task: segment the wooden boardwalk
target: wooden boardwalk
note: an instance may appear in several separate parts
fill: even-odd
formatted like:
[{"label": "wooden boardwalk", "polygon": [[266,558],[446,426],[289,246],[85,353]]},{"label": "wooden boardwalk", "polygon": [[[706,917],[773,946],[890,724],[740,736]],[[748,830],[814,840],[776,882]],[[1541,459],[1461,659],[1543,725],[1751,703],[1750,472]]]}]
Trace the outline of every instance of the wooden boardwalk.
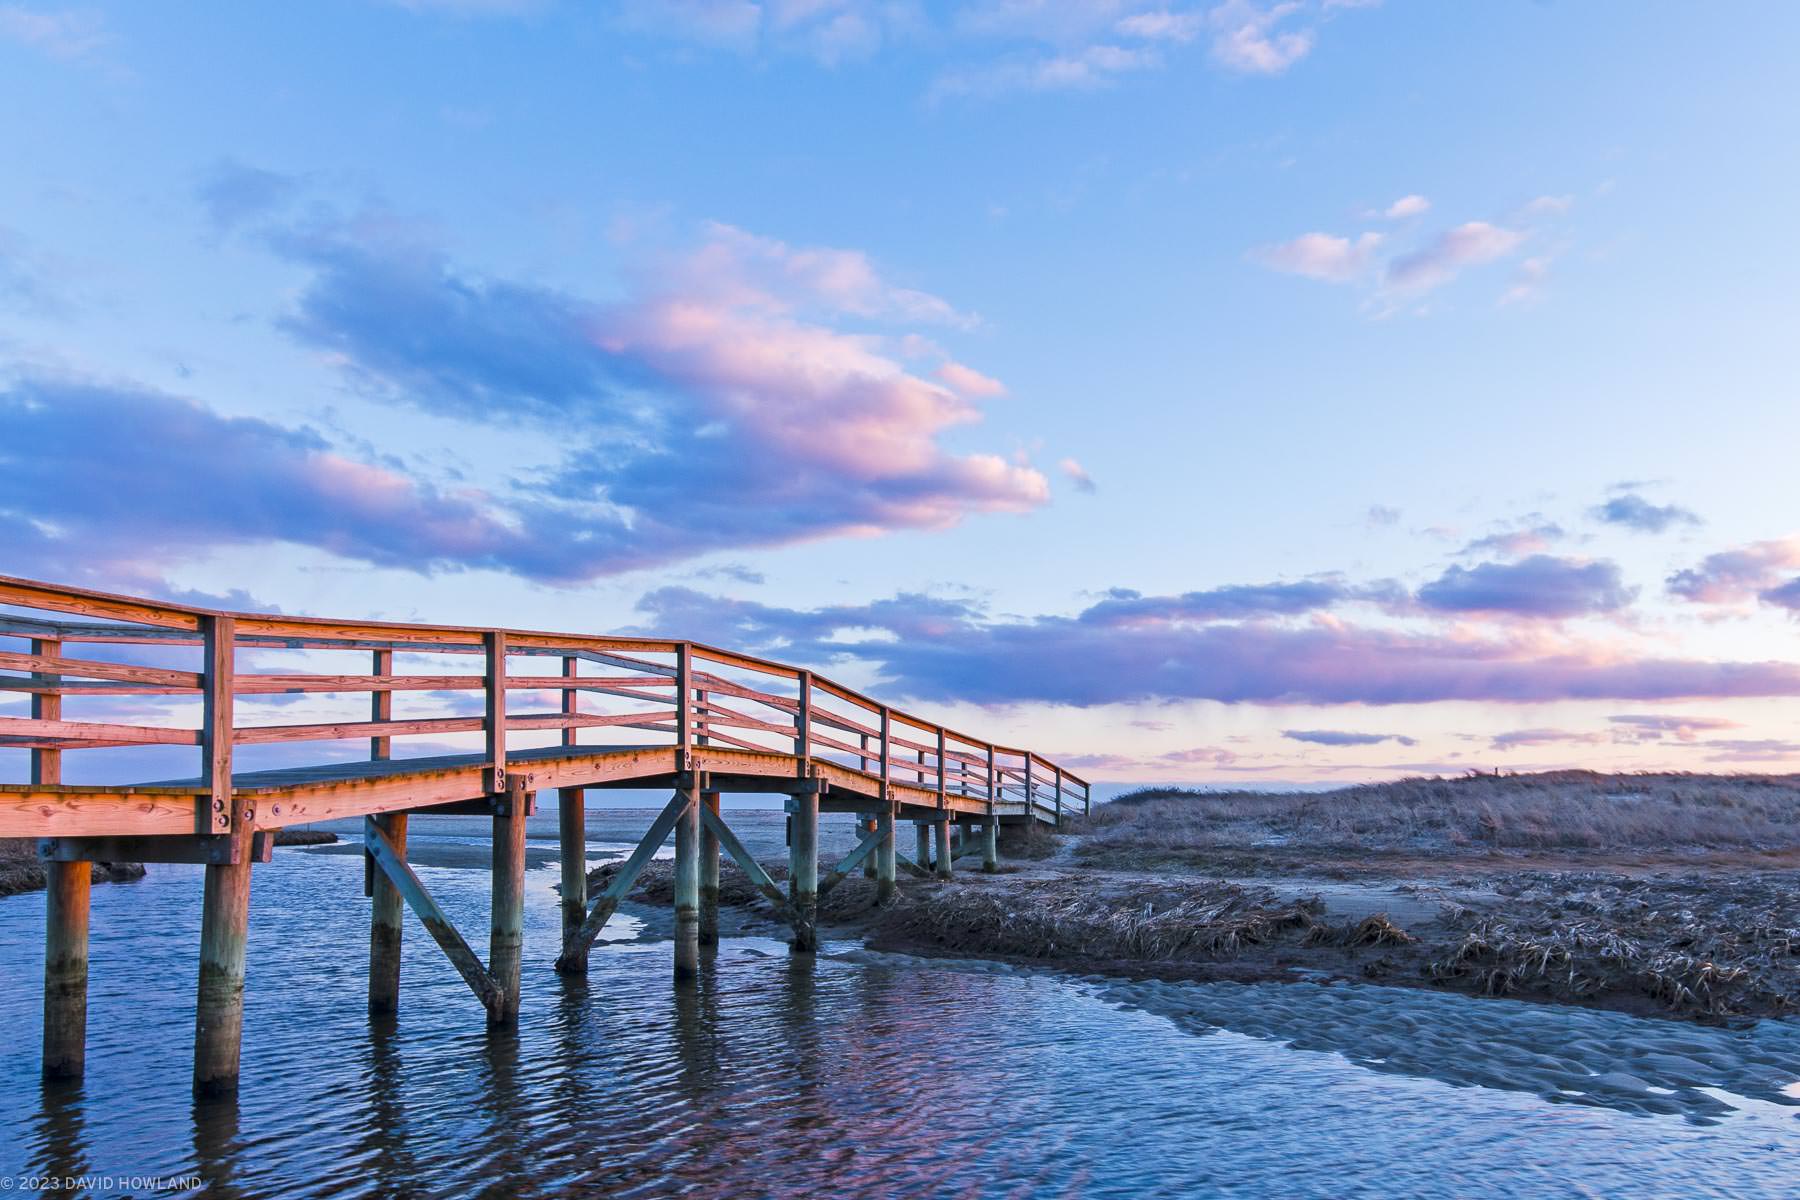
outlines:
[{"label": "wooden boardwalk", "polygon": [[[949,877],[953,860],[978,848],[985,869],[996,869],[1001,824],[1060,821],[1090,806],[1089,783],[1029,750],[996,745],[891,707],[809,671],[692,642],[222,612],[0,577],[0,690],[30,695],[30,716],[0,715],[0,746],[29,754],[28,779],[0,785],[0,837],[35,837],[48,870],[43,1068],[48,1076],[80,1076],[85,1050],[89,863],[123,861],[204,863],[194,1080],[198,1093],[230,1092],[237,1082],[252,864],[268,860],[275,830],[328,819],[363,818],[371,906],[370,1011],[394,1011],[405,908],[411,907],[501,1030],[517,1024],[521,997],[525,822],[541,792],[556,795],[562,863],[563,945],[557,971],[584,975],[591,944],[645,864],[672,834],[675,840],[676,980],[694,977],[701,943],[716,940],[720,850],[732,855],[793,928],[796,951],[816,950],[816,898],[867,863],[887,896],[900,869]],[[483,814],[493,817],[493,911],[485,963],[443,913],[405,860],[409,813]],[[587,896],[584,792],[604,788],[667,788],[672,796],[603,895]],[[779,888],[750,856],[719,813],[724,792],[784,794],[789,815],[789,885]],[[857,813],[862,836],[856,848],[820,877],[817,821],[821,811]],[[199,769],[179,779],[136,778],[167,773],[169,747],[190,747]],[[64,783],[64,755],[85,750],[83,774],[118,782]],[[897,821],[914,822],[917,846],[910,860],[895,847]]]}]

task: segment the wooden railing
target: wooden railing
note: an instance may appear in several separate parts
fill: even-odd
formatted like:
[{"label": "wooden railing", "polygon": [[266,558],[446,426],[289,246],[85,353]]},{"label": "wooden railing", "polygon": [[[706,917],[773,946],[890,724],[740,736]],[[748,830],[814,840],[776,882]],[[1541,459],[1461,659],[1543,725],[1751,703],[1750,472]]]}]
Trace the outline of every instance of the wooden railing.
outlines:
[{"label": "wooden railing", "polygon": [[[627,734],[640,746],[647,734],[683,750],[710,745],[793,755],[803,774],[809,762],[828,761],[895,784],[955,797],[988,799],[1049,818],[1089,809],[1089,783],[1028,750],[999,746],[887,705],[810,671],[693,642],[222,612],[0,577],[0,604],[30,612],[0,612],[0,637],[28,643],[24,650],[0,652],[0,690],[30,694],[30,716],[0,715],[0,746],[32,751],[32,782],[59,784],[64,751],[153,746],[198,747],[203,785],[212,792],[217,829],[228,825],[232,771],[295,764],[294,756],[270,757],[256,748],[307,743],[334,744],[375,762],[395,757],[395,743],[441,752],[481,753],[492,791],[504,791],[510,751],[540,746],[624,745],[590,740]],[[310,713],[295,721],[286,710],[364,694],[370,697],[366,712]],[[70,719],[92,700],[100,701],[99,719]]]}]

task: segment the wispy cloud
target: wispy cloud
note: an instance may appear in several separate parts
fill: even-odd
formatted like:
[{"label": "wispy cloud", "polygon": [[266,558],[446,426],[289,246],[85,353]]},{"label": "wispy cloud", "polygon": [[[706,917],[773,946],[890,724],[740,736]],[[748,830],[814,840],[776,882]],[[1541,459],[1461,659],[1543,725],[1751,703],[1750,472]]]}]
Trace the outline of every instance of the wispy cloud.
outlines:
[{"label": "wispy cloud", "polygon": [[1281,737],[1304,743],[1333,747],[1350,747],[1374,745],[1391,742],[1410,747],[1418,744],[1416,739],[1405,735],[1331,730],[1283,730]]},{"label": "wispy cloud", "polygon": [[0,4],[0,38],[27,46],[57,59],[72,60],[87,57],[105,44],[109,37],[104,20],[98,13],[88,10],[44,10],[16,4]]},{"label": "wispy cloud", "polygon": [[1060,470],[1079,491],[1092,494],[1097,491],[1097,486],[1091,475],[1080,462],[1073,458],[1063,458],[1058,465]]},{"label": "wispy cloud", "polygon": [[1536,553],[1516,563],[1487,562],[1470,568],[1454,566],[1418,590],[1417,601],[1426,608],[1443,612],[1509,614],[1536,617],[1561,618],[1612,613],[1630,605],[1637,592],[1624,584],[1618,565],[1607,561],[1576,560]]},{"label": "wispy cloud", "polygon": [[[1800,536],[1756,542],[1710,554],[1694,567],[1681,570],[1668,577],[1667,590],[1671,595],[1690,602],[1717,605],[1740,605],[1770,593],[1780,593],[1785,586],[1783,573],[1800,567]],[[1782,603],[1778,597],[1771,602]]]},{"label": "wispy cloud", "polygon": [[1602,522],[1623,527],[1634,531],[1657,534],[1678,526],[1699,526],[1702,522],[1699,516],[1690,510],[1673,504],[1656,505],[1635,492],[1627,492],[1611,498],[1591,510],[1591,515]]},{"label": "wispy cloud", "polygon": [[1689,743],[1697,741],[1701,733],[1712,732],[1740,728],[1739,723],[1727,719],[1692,716],[1656,714],[1621,714],[1608,717],[1608,721],[1615,727],[1615,740],[1630,742],[1653,742],[1672,737],[1676,742]]},{"label": "wispy cloud", "polygon": [[1403,632],[1330,620],[1296,625],[1281,620],[1119,619],[1107,600],[1074,617],[993,618],[973,602],[905,593],[868,604],[798,610],[712,596],[682,588],[662,588],[642,597],[643,631],[701,638],[783,656],[822,668],[848,660],[870,666],[893,693],[913,698],[999,704],[1039,702],[1082,706],[1167,700],[1212,700],[1236,704],[1395,704],[1467,699],[1505,703],[1581,699],[1657,700],[1800,695],[1800,666],[1782,662],[1719,661],[1622,655],[1617,648],[1507,634],[1477,638],[1466,632]]},{"label": "wispy cloud", "polygon": [[[1337,284],[1360,284],[1371,293],[1370,312],[1383,316],[1453,282],[1466,271],[1513,258],[1531,241],[1537,222],[1562,209],[1533,202],[1505,221],[1472,220],[1444,229],[1410,250],[1396,250],[1393,236],[1372,230],[1350,235],[1314,230],[1291,240],[1255,247],[1249,258],[1273,270]],[[1512,284],[1498,299],[1502,305],[1536,298],[1547,278],[1550,254],[1541,254],[1519,265]],[[1428,212],[1431,203],[1420,194],[1409,194],[1382,209],[1363,214],[1371,221],[1410,221]]]},{"label": "wispy cloud", "polygon": [[969,0],[934,11],[906,0],[625,0],[619,18],[625,29],[739,54],[803,54],[831,66],[868,57],[900,44],[947,54],[927,92],[930,98],[1098,89],[1129,75],[1162,67],[1191,44],[1204,43],[1214,64],[1225,71],[1255,75],[1281,75],[1314,49],[1319,27],[1346,5],[1340,0],[1217,0],[1204,4],[1123,0]]},{"label": "wispy cloud", "polygon": [[1380,216],[1391,221],[1403,220],[1423,215],[1431,208],[1430,202],[1425,196],[1415,193],[1401,197],[1381,211]]},{"label": "wispy cloud", "polygon": [[1470,221],[1445,231],[1423,249],[1394,259],[1388,265],[1384,276],[1386,287],[1405,292],[1420,292],[1441,286],[1451,281],[1466,268],[1493,262],[1511,254],[1524,242],[1527,233],[1482,221]]},{"label": "wispy cloud", "polygon": [[1565,537],[1565,531],[1557,523],[1541,519],[1533,520],[1527,518],[1528,523],[1500,530],[1472,540],[1456,552],[1461,556],[1493,555],[1508,559],[1541,553]]},{"label": "wispy cloud", "polygon": [[1257,248],[1251,252],[1252,259],[1273,270],[1329,282],[1344,283],[1354,281],[1367,273],[1383,240],[1382,234],[1364,233],[1354,239],[1312,231],[1290,241]]}]

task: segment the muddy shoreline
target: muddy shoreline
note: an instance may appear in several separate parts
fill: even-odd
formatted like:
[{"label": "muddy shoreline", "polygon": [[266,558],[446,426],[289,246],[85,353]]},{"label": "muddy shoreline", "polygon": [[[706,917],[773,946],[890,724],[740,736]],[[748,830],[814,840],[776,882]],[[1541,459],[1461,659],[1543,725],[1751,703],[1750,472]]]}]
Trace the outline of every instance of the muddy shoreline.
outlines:
[{"label": "muddy shoreline", "polygon": [[[1767,869],[1763,856],[1727,862],[1713,856],[1633,868],[1569,869],[1571,862],[1520,855],[1415,865],[1403,875],[1358,863],[1354,883],[1300,871],[1293,855],[1276,864],[1232,856],[1233,872],[1111,870],[1080,863],[1067,847],[1047,861],[1013,865],[992,876],[965,860],[952,882],[902,878],[895,900],[880,906],[873,881],[855,875],[821,900],[818,920],[826,937],[860,937],[868,949],[930,957],[973,958],[1130,980],[1341,983],[1370,983],[1583,1007],[1717,1025],[1797,1015],[1800,997],[1800,869]],[[773,935],[784,929],[734,863],[721,870],[721,908]],[[672,867],[653,862],[630,897],[659,907],[672,900]],[[594,886],[605,886],[611,867],[594,872]],[[782,864],[769,863],[772,876],[785,877]]]}]

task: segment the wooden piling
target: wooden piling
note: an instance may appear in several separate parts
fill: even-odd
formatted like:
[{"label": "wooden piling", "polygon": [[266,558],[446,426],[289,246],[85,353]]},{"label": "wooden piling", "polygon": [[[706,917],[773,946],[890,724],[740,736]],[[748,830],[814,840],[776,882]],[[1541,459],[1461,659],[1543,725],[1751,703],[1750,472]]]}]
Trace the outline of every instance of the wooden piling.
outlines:
[{"label": "wooden piling", "polygon": [[[703,823],[700,831],[699,854],[699,916],[698,937],[700,946],[717,946],[719,939],[720,841],[711,823]],[[717,791],[703,791],[701,795],[701,805],[716,818],[720,814],[721,794]]]},{"label": "wooden piling", "polygon": [[194,1089],[198,1096],[228,1095],[236,1090],[239,1069],[245,960],[252,857],[246,844],[236,863],[209,865],[205,868],[199,974],[197,994]]},{"label": "wooden piling", "polygon": [[699,856],[700,796],[697,788],[684,789],[685,803],[675,824],[675,874],[674,897],[675,921],[674,975],[677,981],[695,980],[699,972],[699,903],[700,869]]},{"label": "wooden piling", "polygon": [[790,901],[795,915],[793,949],[800,952],[811,952],[817,950],[818,829],[819,797],[816,791],[807,791],[794,797],[795,812],[793,818],[790,845]]},{"label": "wooden piling", "polygon": [[234,739],[234,683],[235,619],[223,615],[202,618],[204,681],[201,740],[203,785],[210,802],[206,822],[214,832],[225,832],[234,844],[230,862],[206,865],[204,876],[193,1083],[197,1097],[228,1095],[236,1091],[240,1058],[245,960],[255,812],[252,803],[235,795],[232,784],[232,751]]},{"label": "wooden piling", "polygon": [[877,830],[881,833],[881,841],[873,857],[876,866],[877,896],[878,903],[885,903],[896,893],[896,853],[893,805],[885,802],[876,815]]},{"label": "wooden piling", "polygon": [[85,862],[46,862],[48,878],[42,1061],[43,1076],[52,1079],[75,1079],[84,1074],[91,863]]},{"label": "wooden piling", "polygon": [[[879,830],[879,819],[874,813],[858,817],[859,837],[865,837]],[[864,861],[864,878],[872,880],[876,879],[878,874],[877,855],[872,854]]]},{"label": "wooden piling", "polygon": [[488,973],[495,989],[488,1009],[490,1026],[505,1027],[516,1024],[520,1001],[524,906],[523,899],[525,861],[527,797],[523,788],[514,786],[500,796],[501,809],[493,817],[491,916]]},{"label": "wooden piling", "polygon": [[[580,788],[563,788],[558,791],[562,936],[564,945],[570,944],[573,934],[579,930],[587,915],[587,881],[585,823],[585,790]],[[556,968],[559,972],[568,975],[586,975],[588,967],[588,943],[581,941],[577,943],[578,953],[558,957]]]},{"label": "wooden piling", "polygon": [[935,837],[936,861],[936,874],[939,879],[950,879],[952,875],[952,854],[950,842],[950,822],[947,812],[940,811],[933,822]]},{"label": "wooden piling", "polygon": [[[377,870],[373,872],[372,889],[368,1008],[371,1015],[390,1015],[398,1010],[401,954],[405,912],[405,899],[384,872]],[[400,857],[405,855],[408,817],[404,811],[377,815],[372,818]]]},{"label": "wooden piling", "polygon": [[916,839],[916,864],[924,869],[929,870],[932,862],[931,845],[931,828],[929,822],[924,820],[916,820],[914,823]]}]

